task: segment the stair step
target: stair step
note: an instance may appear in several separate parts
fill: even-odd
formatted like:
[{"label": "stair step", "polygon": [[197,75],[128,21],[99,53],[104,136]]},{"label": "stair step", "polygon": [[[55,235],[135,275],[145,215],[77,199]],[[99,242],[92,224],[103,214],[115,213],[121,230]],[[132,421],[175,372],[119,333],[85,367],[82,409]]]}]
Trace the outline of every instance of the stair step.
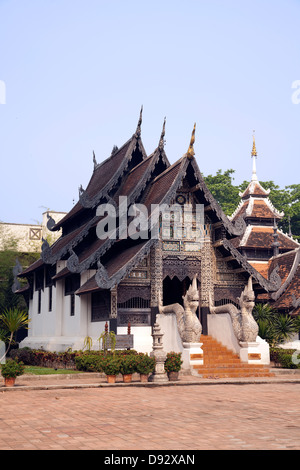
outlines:
[{"label": "stair step", "polygon": [[233,378],[254,377],[274,377],[274,374],[270,373],[258,373],[248,372],[250,373],[245,372],[241,373],[237,372],[233,373],[229,372],[228,373],[220,372],[202,373],[198,372],[202,379],[203,378]]},{"label": "stair step", "polygon": [[253,364],[243,363],[237,354],[230,350],[212,337],[210,336],[202,336],[201,338],[203,353],[204,365],[194,365],[193,367],[202,378],[217,377],[222,377],[226,378],[231,377],[271,377],[275,375],[268,370],[263,364]]},{"label": "stair step", "polygon": [[232,364],[228,363],[218,364],[206,364],[200,365],[202,364],[197,364],[193,365],[193,368],[200,369],[198,368],[207,369],[216,368],[220,369],[224,368],[237,369],[246,369],[253,370],[258,369],[263,371],[264,370],[268,370],[270,369],[265,368],[265,366],[258,364],[251,364],[241,363],[241,362],[238,364]]}]

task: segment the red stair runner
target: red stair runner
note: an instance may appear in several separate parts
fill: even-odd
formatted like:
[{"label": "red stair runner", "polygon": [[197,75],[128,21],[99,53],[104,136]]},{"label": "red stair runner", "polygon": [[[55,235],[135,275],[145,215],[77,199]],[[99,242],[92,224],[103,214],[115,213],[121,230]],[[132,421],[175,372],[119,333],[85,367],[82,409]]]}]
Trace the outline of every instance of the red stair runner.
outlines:
[{"label": "red stair runner", "polygon": [[273,377],[274,375],[266,366],[258,364],[248,364],[241,361],[238,355],[230,350],[212,337],[208,336],[202,335],[200,341],[202,344],[204,363],[203,365],[193,365],[194,369],[198,370],[198,374],[203,378],[224,378],[247,377]]}]

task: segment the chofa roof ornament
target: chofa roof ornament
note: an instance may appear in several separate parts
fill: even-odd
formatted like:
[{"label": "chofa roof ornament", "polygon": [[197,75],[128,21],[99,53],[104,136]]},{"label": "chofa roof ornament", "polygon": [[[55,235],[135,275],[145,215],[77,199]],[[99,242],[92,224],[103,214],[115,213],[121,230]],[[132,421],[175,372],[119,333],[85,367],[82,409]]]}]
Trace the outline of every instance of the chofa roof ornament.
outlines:
[{"label": "chofa roof ornament", "polygon": [[141,128],[142,120],[143,104],[141,107],[139,119],[135,134],[135,137],[138,138],[141,136]]},{"label": "chofa roof ornament", "polygon": [[188,159],[192,159],[194,156],[195,155],[194,148],[195,136],[196,124],[195,122],[194,127],[192,133],[192,134],[188,150],[186,154],[186,155]]},{"label": "chofa roof ornament", "polygon": [[165,116],[163,126],[160,138],[158,147],[160,148],[158,149],[163,149],[165,144],[165,138],[164,140],[165,134],[165,130],[166,118]]}]

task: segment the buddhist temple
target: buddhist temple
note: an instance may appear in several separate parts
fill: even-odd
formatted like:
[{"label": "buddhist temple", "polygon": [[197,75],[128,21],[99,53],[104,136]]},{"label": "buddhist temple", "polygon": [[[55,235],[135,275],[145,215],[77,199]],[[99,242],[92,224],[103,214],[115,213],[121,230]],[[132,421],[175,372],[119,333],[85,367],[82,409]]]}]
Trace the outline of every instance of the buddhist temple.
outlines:
[{"label": "buddhist temple", "polygon": [[[79,187],[79,199],[71,210],[58,222],[49,217],[48,228],[54,232],[62,230],[62,236],[51,246],[44,240],[40,259],[18,275],[27,283],[21,290],[28,300],[31,327],[27,338],[22,342],[22,346],[39,347],[49,350],[81,349],[87,335],[96,342],[106,325],[118,335],[126,334],[129,325],[134,339],[133,346],[137,351],[148,352],[152,350],[152,327],[165,308],[176,304],[187,310],[197,300],[196,316],[201,326],[202,336],[218,334],[223,327],[217,322],[223,315],[211,315],[214,308],[231,305],[237,309],[244,296],[275,295],[289,277],[281,278],[273,256],[274,224],[281,216],[269,201],[267,192],[258,183],[254,166],[251,184],[241,196],[241,202],[232,218],[227,217],[208,189],[201,174],[194,149],[196,126],[195,124],[186,153],[171,165],[165,152],[166,121],[164,121],[156,149],[148,156],[142,141],[142,109],[135,132],[120,148],[115,147],[108,158],[98,163],[94,153],[92,175],[86,188]],[[278,258],[298,252],[298,244],[279,232],[278,237],[279,247]],[[165,330],[165,337],[177,335],[175,319]],[[227,336],[231,336],[230,327],[226,319]],[[170,347],[174,348],[174,340],[170,338]]]}]

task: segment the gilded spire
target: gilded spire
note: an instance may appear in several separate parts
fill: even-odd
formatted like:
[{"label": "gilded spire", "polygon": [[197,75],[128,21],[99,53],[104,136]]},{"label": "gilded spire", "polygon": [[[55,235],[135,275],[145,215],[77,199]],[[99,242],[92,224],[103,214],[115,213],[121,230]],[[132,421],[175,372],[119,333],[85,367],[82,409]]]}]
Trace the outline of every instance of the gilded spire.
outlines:
[{"label": "gilded spire", "polygon": [[[253,133],[253,144],[251,155],[251,159],[252,157],[253,159],[252,176],[251,181],[257,181],[256,167],[256,163],[257,153],[255,142],[255,137]],[[255,131],[252,132],[254,133]]]},{"label": "gilded spire", "polygon": [[166,118],[165,116],[164,121],[162,131],[160,138],[158,147],[161,149],[165,148],[164,147],[165,141],[164,139],[165,135],[165,130]]},{"label": "gilded spire", "polygon": [[194,127],[192,133],[192,134],[189,147],[187,152],[186,155],[188,159],[192,159],[195,154],[193,144],[194,146],[195,138],[196,123],[195,122]]},{"label": "gilded spire", "polygon": [[141,133],[142,115],[143,109],[143,104],[141,107],[139,119],[137,127],[135,134],[135,135],[137,138],[140,137]]},{"label": "gilded spire", "polygon": [[[255,142],[255,136],[253,133],[253,145],[251,154],[252,158],[253,156],[257,157],[257,154]],[[253,132],[255,132],[254,130]]]}]

